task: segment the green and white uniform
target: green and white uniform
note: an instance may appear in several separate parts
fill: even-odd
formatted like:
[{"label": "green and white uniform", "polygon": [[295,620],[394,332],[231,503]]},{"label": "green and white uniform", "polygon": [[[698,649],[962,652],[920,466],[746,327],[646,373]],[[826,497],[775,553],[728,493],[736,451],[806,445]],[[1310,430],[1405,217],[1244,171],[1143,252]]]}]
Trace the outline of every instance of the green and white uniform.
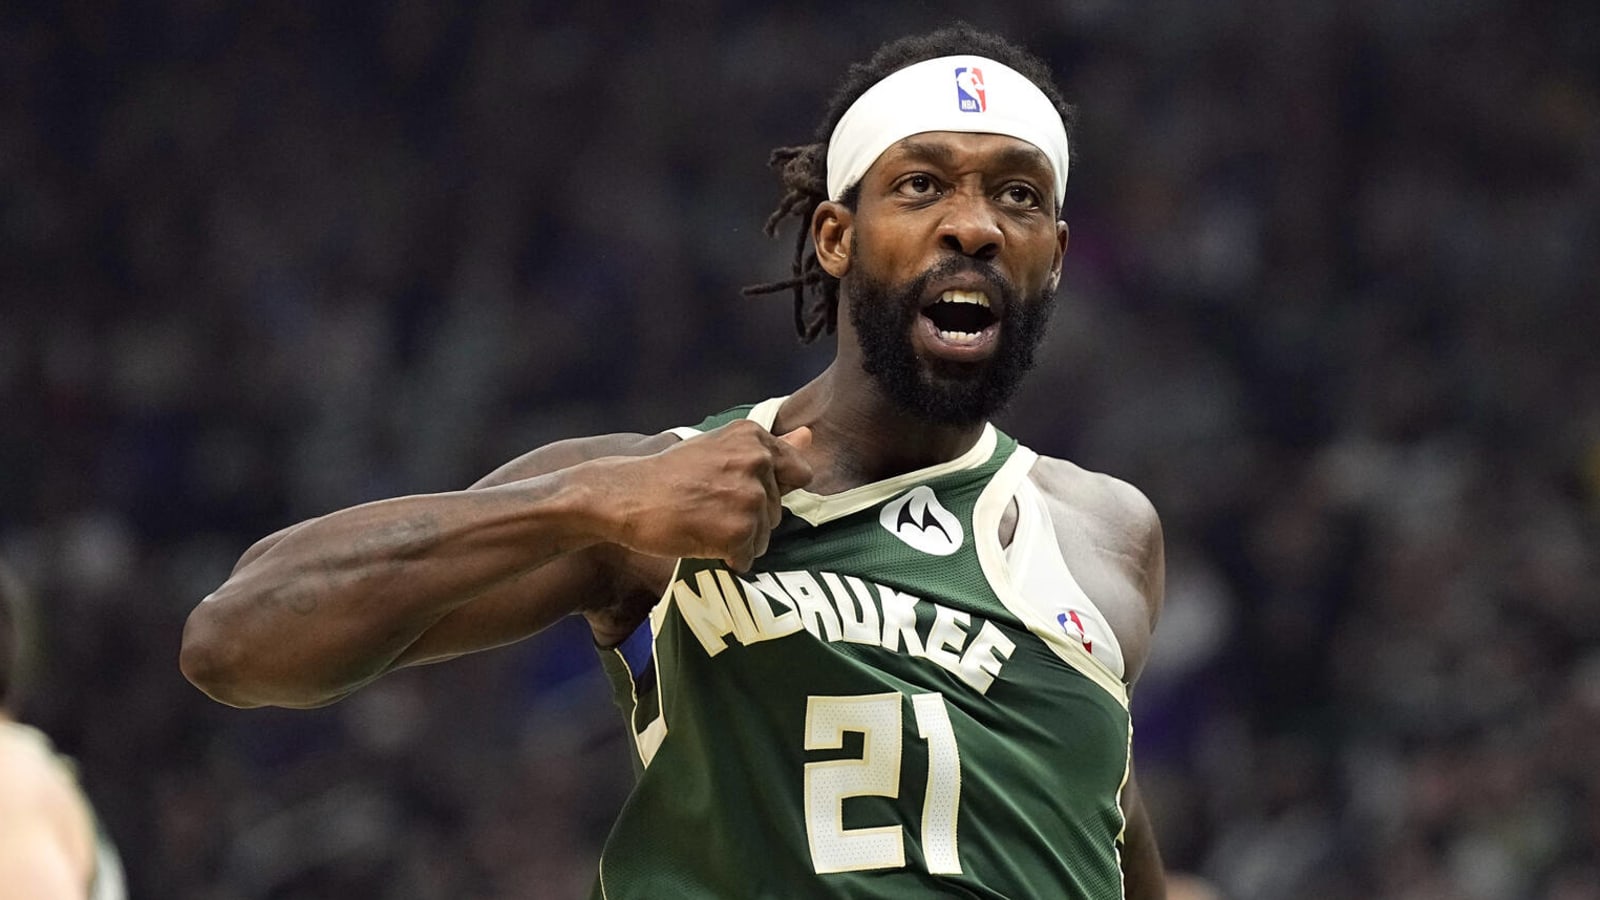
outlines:
[{"label": "green and white uniform", "polygon": [[[718,561],[681,559],[670,587],[636,634],[601,656],[632,727],[640,774],[604,849],[594,897],[615,900],[679,898],[868,898],[948,897],[1077,900],[1121,898],[1119,794],[1127,776],[1131,728],[1116,639],[1066,569],[1041,498],[1027,475],[1037,455],[989,426],[972,450],[949,462],[830,496],[791,491],[768,551],[748,573],[733,573]],[[699,431],[747,416],[770,428],[782,398],[713,416]],[[1012,543],[1000,546],[1000,518],[1015,500],[1020,515]]]}]

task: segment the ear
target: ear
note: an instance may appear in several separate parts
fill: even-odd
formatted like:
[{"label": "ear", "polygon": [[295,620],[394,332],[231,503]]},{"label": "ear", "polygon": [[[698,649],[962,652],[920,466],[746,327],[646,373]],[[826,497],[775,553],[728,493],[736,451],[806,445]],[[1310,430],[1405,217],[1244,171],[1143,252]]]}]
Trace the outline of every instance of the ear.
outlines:
[{"label": "ear", "polygon": [[1051,292],[1057,290],[1062,272],[1063,259],[1069,243],[1070,231],[1067,223],[1063,220],[1057,220],[1056,225],[1056,249],[1052,269],[1048,279],[1048,285]]},{"label": "ear", "polygon": [[820,267],[834,278],[842,278],[850,267],[852,243],[853,212],[843,204],[833,201],[823,201],[812,215],[811,234]]}]

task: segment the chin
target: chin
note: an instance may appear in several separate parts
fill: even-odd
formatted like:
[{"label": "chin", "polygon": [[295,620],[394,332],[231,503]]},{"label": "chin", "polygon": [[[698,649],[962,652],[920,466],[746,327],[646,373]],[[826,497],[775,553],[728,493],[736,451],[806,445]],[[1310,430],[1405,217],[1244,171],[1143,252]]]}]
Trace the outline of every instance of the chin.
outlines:
[{"label": "chin", "polygon": [[922,328],[919,303],[920,283],[898,290],[864,277],[852,284],[852,301],[847,311],[861,354],[861,366],[896,408],[918,421],[957,427],[974,426],[1001,412],[1032,365],[1053,305],[1043,294],[1021,303],[1009,298],[1000,306],[1006,312],[993,339],[982,354],[966,360],[925,355],[920,349],[915,329]]},{"label": "chin", "polygon": [[885,393],[901,411],[920,421],[932,424],[957,427],[969,427],[981,424],[1002,410],[1010,398],[1009,393],[999,393],[985,371],[968,371],[946,374],[929,367],[912,380],[878,378]]}]

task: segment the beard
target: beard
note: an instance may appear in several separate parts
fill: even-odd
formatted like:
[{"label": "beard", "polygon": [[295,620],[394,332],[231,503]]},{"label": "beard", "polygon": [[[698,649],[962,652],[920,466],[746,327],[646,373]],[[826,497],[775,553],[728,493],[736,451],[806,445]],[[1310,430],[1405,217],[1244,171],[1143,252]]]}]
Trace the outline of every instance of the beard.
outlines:
[{"label": "beard", "polygon": [[[979,424],[1004,408],[1035,361],[1035,352],[1043,337],[1053,306],[1053,289],[1045,289],[1027,300],[989,264],[969,257],[951,257],[906,285],[891,285],[853,271],[845,276],[849,287],[849,318],[857,333],[864,371],[875,379],[893,403],[902,411],[930,423],[963,427]],[[986,361],[977,365],[918,359],[911,340],[911,330],[921,312],[921,301],[930,281],[966,271],[979,272],[990,284],[989,295],[1003,315],[996,352]]]}]

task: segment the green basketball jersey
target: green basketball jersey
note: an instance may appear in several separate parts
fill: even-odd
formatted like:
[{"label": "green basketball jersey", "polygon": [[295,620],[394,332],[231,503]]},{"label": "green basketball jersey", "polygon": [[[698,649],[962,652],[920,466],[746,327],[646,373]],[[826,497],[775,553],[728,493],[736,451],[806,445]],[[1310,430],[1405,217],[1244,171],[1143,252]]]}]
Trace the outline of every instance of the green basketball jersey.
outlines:
[{"label": "green basketball jersey", "polygon": [[[998,523],[1036,456],[990,426],[971,451],[950,462],[831,496],[792,491],[768,551],[749,572],[735,574],[718,561],[681,559],[665,595],[635,635],[601,656],[631,727],[640,764],[637,782],[606,844],[593,897],[608,900],[683,898],[890,898],[942,897],[1085,900],[1122,898],[1120,791],[1127,775],[1131,729],[1124,685],[1057,622],[1053,597],[1023,597],[1007,569]],[[713,416],[699,427],[709,429],[746,415],[770,427],[778,400]]]}]

